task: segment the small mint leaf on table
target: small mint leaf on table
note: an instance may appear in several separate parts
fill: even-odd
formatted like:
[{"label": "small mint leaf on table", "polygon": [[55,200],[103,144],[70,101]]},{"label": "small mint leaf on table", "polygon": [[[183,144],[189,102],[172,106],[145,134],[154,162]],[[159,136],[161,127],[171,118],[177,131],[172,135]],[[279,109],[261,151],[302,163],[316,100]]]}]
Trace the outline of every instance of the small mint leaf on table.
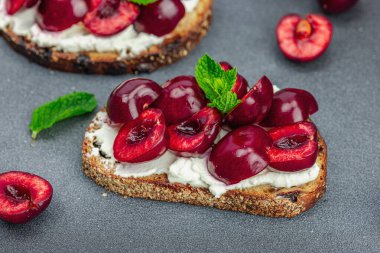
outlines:
[{"label": "small mint leaf on table", "polygon": [[33,113],[31,122],[29,127],[32,132],[32,138],[35,139],[38,133],[43,130],[52,127],[56,123],[62,120],[76,116],[82,115],[86,113],[92,112],[96,107],[97,103],[96,99],[94,95],[86,92],[75,92],[62,96],[57,99],[47,103],[35,109]]},{"label": "small mint leaf on table", "polygon": [[237,69],[235,68],[225,71],[221,68],[220,64],[210,57],[210,56],[206,54],[200,58],[196,66],[195,73],[196,80],[210,102],[208,106],[216,108],[223,113],[227,113],[231,110],[237,105],[241,102],[237,97],[237,95],[231,91],[236,81],[237,75]]},{"label": "small mint leaf on table", "polygon": [[141,5],[147,5],[155,2],[158,0],[129,0],[129,2],[131,2]]}]

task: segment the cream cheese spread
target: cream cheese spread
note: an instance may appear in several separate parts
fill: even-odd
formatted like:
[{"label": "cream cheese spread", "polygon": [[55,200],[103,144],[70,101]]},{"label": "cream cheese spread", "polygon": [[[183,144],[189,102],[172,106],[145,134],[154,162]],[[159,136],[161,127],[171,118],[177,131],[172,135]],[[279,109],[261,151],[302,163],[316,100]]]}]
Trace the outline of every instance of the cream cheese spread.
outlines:
[{"label": "cream cheese spread", "polygon": [[[37,9],[36,7],[21,10],[13,15],[8,15],[5,8],[5,0],[0,0],[0,30],[5,30],[8,26],[12,27],[14,33],[21,36],[25,36],[40,47],[51,47],[66,52],[96,51],[99,52],[115,52],[119,53],[119,58],[129,58],[140,53],[153,45],[161,43],[166,37],[158,37],[154,35],[143,33],[139,33],[134,30],[133,25],[130,26],[123,31],[115,35],[108,37],[98,37],[88,32],[81,23],[74,25],[68,29],[60,32],[49,32],[41,30],[35,20]],[[193,11],[199,0],[182,0],[187,13]]]},{"label": "cream cheese spread", "polygon": [[[236,189],[242,189],[260,185],[268,184],[274,187],[289,187],[301,185],[313,181],[318,177],[320,169],[316,163],[310,168],[301,171],[290,173],[283,173],[275,171],[271,168],[267,168],[259,174],[232,185],[227,185],[213,177],[207,170],[207,156],[200,158],[189,158],[177,157],[169,151],[157,159],[143,163],[136,164],[116,163],[113,154],[113,144],[119,129],[108,124],[109,120],[106,112],[99,112],[92,123],[99,127],[96,131],[86,133],[86,137],[96,142],[96,144],[92,149],[92,153],[88,156],[99,156],[100,153],[104,158],[100,159],[108,169],[115,169],[115,174],[124,177],[141,177],[156,174],[167,173],[169,182],[176,183],[188,184],[194,187],[203,187],[208,188],[215,197],[219,197],[229,190]],[[223,130],[218,135],[217,141],[223,137],[227,132]]]}]

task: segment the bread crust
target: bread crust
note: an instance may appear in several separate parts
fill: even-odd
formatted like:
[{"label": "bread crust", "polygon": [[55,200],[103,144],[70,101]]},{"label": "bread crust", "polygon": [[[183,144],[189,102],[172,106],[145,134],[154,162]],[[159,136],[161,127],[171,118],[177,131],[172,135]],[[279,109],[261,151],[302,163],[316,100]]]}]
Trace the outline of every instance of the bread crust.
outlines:
[{"label": "bread crust", "polygon": [[[82,147],[82,169],[85,175],[108,190],[125,196],[172,202],[180,202],[194,205],[214,207],[219,209],[237,211],[246,213],[272,217],[285,217],[289,218],[294,217],[312,208],[321,197],[325,194],[326,188],[327,164],[327,145],[322,137],[318,132],[318,153],[317,162],[320,168],[320,172],[316,180],[300,186],[288,188],[275,188],[269,185],[263,185],[242,189],[230,190],[225,193],[221,197],[217,198],[206,188],[195,187],[178,183],[170,183],[166,174],[153,175],[139,178],[127,178],[114,175],[114,170],[105,168],[101,161],[102,157],[90,156],[94,143],[89,138],[85,137]],[[92,132],[98,127],[92,123],[87,129],[88,132]]]},{"label": "bread crust", "polygon": [[17,36],[9,26],[5,31],[0,30],[0,33],[12,48],[16,51],[24,55],[33,61],[43,66],[53,69],[67,72],[71,72],[93,74],[104,74],[113,75],[129,73],[148,73],[153,71],[160,67],[173,63],[189,54],[207,33],[211,23],[213,0],[199,0],[195,9],[191,12],[186,14],[173,32],[166,36],[165,40],[161,43],[150,47],[148,49],[133,57],[128,59],[119,59],[119,54],[115,52],[107,52],[103,53],[91,51],[75,53],[59,51],[53,48],[44,47],[40,47],[23,36]]}]

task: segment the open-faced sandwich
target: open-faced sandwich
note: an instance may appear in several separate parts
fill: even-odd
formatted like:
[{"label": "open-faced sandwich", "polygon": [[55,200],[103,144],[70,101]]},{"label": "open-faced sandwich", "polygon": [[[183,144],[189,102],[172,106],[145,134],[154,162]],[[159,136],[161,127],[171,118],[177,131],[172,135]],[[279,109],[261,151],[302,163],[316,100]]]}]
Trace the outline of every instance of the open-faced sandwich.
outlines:
[{"label": "open-faced sandwich", "polygon": [[150,72],[161,66],[170,64],[187,55],[200,41],[207,33],[211,21],[213,0],[66,0],[0,0],[0,33],[13,48],[35,62],[50,68],[64,71],[100,74],[115,74],[145,72]]},{"label": "open-faced sandwich", "polygon": [[199,60],[194,76],[178,76],[166,82],[162,87],[152,80],[139,78],[131,79],[122,83],[111,93],[106,107],[97,114],[87,129],[82,148],[84,173],[96,182],[109,190],[125,196],[137,197],[174,202],[180,202],[273,217],[293,217],[311,208],[324,195],[326,184],[326,172],[327,146],[309,116],[318,110],[318,105],[313,95],[304,90],[292,88],[278,89],[264,75],[249,91],[247,80],[226,62],[218,63],[206,55]]}]

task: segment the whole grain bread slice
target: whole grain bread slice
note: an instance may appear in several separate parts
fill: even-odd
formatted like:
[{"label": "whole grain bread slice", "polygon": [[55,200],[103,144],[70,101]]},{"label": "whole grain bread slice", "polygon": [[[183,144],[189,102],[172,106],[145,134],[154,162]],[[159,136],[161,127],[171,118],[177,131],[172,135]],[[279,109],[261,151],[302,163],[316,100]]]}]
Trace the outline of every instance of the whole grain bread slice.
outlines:
[{"label": "whole grain bread slice", "polygon": [[120,58],[118,52],[105,52],[87,51],[75,53],[59,51],[54,48],[40,47],[24,36],[19,36],[13,32],[12,27],[8,27],[5,31],[0,31],[0,33],[11,46],[15,50],[29,58],[29,59],[46,67],[62,71],[93,74],[108,74],[112,75],[130,73],[144,73],[151,72],[162,66],[170,64],[188,55],[207,33],[211,23],[213,0],[199,0],[198,4],[192,12],[186,14],[174,31],[167,35],[162,43],[150,47],[141,53],[130,58]]},{"label": "whole grain bread slice", "polygon": [[[288,188],[275,188],[269,185],[262,185],[245,189],[233,190],[228,191],[217,199],[207,188],[194,187],[178,183],[170,183],[166,174],[160,174],[137,178],[129,177],[129,178],[118,176],[114,174],[115,170],[104,165],[104,160],[108,157],[96,156],[92,155],[92,150],[96,144],[92,139],[85,137],[82,147],[82,167],[84,174],[108,190],[125,196],[172,202],[179,202],[196,205],[214,207],[220,209],[236,211],[271,217],[294,217],[312,208],[320,198],[324,195],[326,188],[327,162],[327,146],[320,134],[318,132],[318,148],[319,148],[317,160],[320,170],[318,177],[313,181],[300,186]],[[85,131],[92,132],[100,127],[94,120]]]}]

